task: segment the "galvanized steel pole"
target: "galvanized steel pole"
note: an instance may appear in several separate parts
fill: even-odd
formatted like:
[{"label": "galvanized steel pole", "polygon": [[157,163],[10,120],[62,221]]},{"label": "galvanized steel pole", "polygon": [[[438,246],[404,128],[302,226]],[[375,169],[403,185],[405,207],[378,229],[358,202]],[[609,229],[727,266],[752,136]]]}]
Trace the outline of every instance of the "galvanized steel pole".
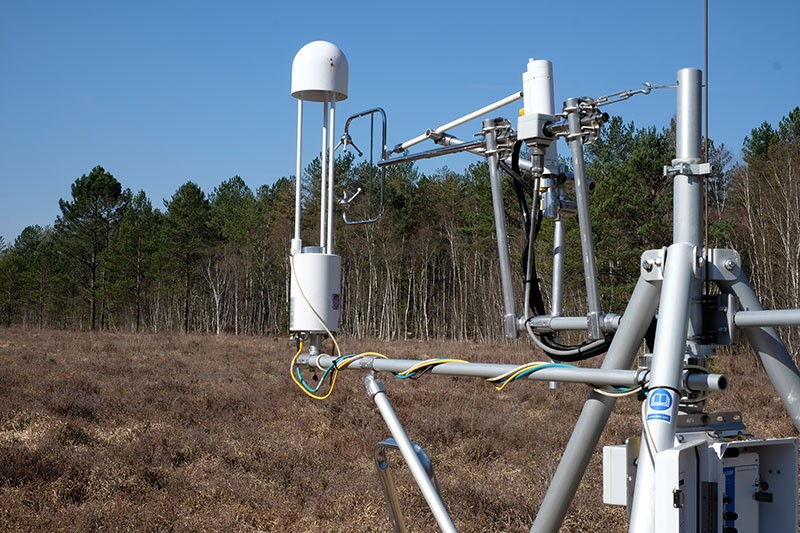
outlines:
[{"label": "galvanized steel pole", "polygon": [[[592,392],[586,402],[532,526],[531,533],[557,533],[567,513],[568,509],[616,402],[615,398],[603,396]],[[640,278],[634,290],[624,313],[618,330],[603,361],[602,369],[623,369],[630,368],[655,313],[661,286],[660,282],[651,282]]]},{"label": "galvanized steel pole", "polygon": [[493,211],[500,266],[501,284],[504,308],[504,318],[503,323],[504,333],[507,338],[514,338],[518,337],[518,332],[512,270],[505,219],[505,211],[503,201],[502,183],[498,163],[496,123],[494,119],[485,119],[483,123],[483,131],[485,138],[487,159],[491,187]]},{"label": "galvanized steel pole", "polygon": [[387,397],[383,383],[369,373],[364,380],[365,386],[370,397],[376,404],[384,420],[425,499],[428,504],[441,531],[447,533],[455,533],[456,529],[445,505],[437,489],[422,463]]}]

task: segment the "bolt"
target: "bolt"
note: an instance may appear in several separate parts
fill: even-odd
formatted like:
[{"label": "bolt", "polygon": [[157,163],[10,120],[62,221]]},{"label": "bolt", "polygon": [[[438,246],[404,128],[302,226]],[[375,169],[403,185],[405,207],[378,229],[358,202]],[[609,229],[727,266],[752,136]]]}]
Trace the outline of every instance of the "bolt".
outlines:
[{"label": "bolt", "polygon": [[729,258],[724,263],[724,268],[728,270],[729,271],[733,271],[736,266],[736,264],[734,260]]},{"label": "bolt", "polygon": [[645,271],[649,272],[652,271],[653,267],[653,261],[649,259],[645,259],[642,263],[642,267]]}]

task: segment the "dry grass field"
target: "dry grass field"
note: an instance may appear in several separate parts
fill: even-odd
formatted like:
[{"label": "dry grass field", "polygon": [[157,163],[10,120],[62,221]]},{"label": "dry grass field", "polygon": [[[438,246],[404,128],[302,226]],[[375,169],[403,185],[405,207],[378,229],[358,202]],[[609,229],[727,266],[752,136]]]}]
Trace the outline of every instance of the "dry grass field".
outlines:
[{"label": "dry grass field", "polygon": [[[371,457],[374,444],[389,435],[375,407],[367,399],[359,372],[342,372],[333,396],[323,403],[309,399],[289,380],[288,367],[294,349],[282,338],[151,335],[0,329],[0,531],[221,531],[366,532],[391,530]],[[385,378],[389,396],[412,439],[420,443],[432,458],[442,492],[460,531],[528,531],[587,392],[584,386],[570,385],[551,391],[542,383],[516,382],[500,393],[481,380],[427,376],[415,381]],[[716,357],[714,367],[730,376],[731,388],[711,402],[711,409],[740,409],[751,432],[762,437],[797,435],[765,376],[749,353]],[[343,341],[346,351],[376,350],[397,357],[457,356],[471,360],[522,363],[531,359],[525,346]],[[602,505],[602,450],[597,449],[562,532],[625,532],[624,510]],[[435,531],[433,519],[397,455],[393,462],[408,525],[412,531]],[[600,444],[616,444],[639,431],[637,399],[621,399]]]}]

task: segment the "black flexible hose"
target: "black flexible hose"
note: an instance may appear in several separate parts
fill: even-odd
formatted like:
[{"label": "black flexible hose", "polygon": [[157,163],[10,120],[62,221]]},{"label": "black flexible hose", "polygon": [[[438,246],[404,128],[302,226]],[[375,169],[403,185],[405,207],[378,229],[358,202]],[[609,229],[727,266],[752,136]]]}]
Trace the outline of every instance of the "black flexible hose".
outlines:
[{"label": "black flexible hose", "polygon": [[[546,314],[543,296],[539,285],[533,246],[538,236],[544,214],[539,207],[539,191],[535,189],[530,191],[532,198],[532,205],[536,213],[533,230],[531,232],[531,217],[524,184],[519,164],[522,142],[517,140],[512,150],[511,169],[504,162],[500,163],[501,168],[513,178],[514,188],[522,214],[526,237],[525,244],[521,259],[521,266],[524,283],[531,283],[531,289],[529,293],[529,301],[525,303],[528,308],[533,310],[536,315],[542,315]],[[551,359],[561,362],[575,362],[589,359],[603,354],[608,350],[613,334],[607,335],[602,343],[593,342],[585,342],[579,345],[564,345],[557,341],[554,332],[545,334],[535,334],[540,342],[540,346]],[[531,274],[530,279],[526,279],[529,270]]]}]

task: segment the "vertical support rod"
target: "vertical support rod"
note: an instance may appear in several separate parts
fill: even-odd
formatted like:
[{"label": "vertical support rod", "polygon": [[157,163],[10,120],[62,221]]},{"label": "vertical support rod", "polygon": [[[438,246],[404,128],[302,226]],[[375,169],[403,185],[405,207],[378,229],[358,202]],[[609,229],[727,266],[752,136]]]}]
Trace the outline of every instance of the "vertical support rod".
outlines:
[{"label": "vertical support rod", "polygon": [[[630,533],[652,532],[654,528],[655,453],[674,447],[675,432],[681,392],[681,376],[684,358],[688,352],[705,357],[705,349],[697,341],[702,333],[702,279],[696,277],[698,257],[696,251],[702,249],[704,232],[704,181],[701,176],[678,174],[673,179],[673,244],[668,248],[651,369],[650,391],[645,409],[644,426],[629,528]],[[676,157],[672,162],[673,166],[681,164],[696,164],[702,162],[701,138],[702,86],[702,73],[699,69],[686,68],[678,71],[678,84],[676,108]]]},{"label": "vertical support rod", "polygon": [[[702,101],[701,97],[702,75],[700,69],[686,68],[678,71],[677,114],[676,123],[676,157],[673,161],[673,166],[682,163],[694,164],[701,163],[703,158],[701,146],[701,119]],[[690,176],[678,174],[674,179],[674,209],[673,242],[686,242],[698,247],[703,245],[704,182],[701,176]]]},{"label": "vertical support rod", "polygon": [[[775,328],[771,327],[749,327],[744,329],[744,333],[754,352],[763,366],[775,389],[782,401],[796,428],[800,431],[800,372]],[[743,273],[740,272],[737,281],[717,281],[718,285],[723,292],[736,296],[739,300],[741,309],[748,311],[759,311],[763,310],[760,300]]]},{"label": "vertical support rod", "polygon": [[328,147],[329,151],[328,162],[328,169],[327,218],[327,230],[326,253],[333,254],[333,207],[334,185],[334,154],[335,146],[334,142],[335,126],[335,98],[332,98],[330,106],[330,114],[328,128]]},{"label": "vertical support rod", "polygon": [[291,253],[296,254],[302,252],[301,227],[301,206],[302,184],[302,137],[303,115],[303,100],[298,98],[297,121],[297,144],[296,155],[295,194],[295,208],[294,237],[291,244]]},{"label": "vertical support rod", "polygon": [[489,171],[493,210],[500,267],[501,281],[504,309],[504,333],[507,338],[517,338],[518,331],[512,271],[505,218],[505,212],[503,202],[502,183],[499,168],[499,159],[497,151],[497,143],[496,124],[494,119],[485,119],[483,123],[483,132],[485,137],[487,160]]},{"label": "vertical support rod", "polygon": [[[685,68],[678,71],[678,82],[676,112],[676,157],[673,161],[673,165],[702,163],[703,159],[702,142],[702,70],[691,68]],[[703,176],[685,175],[679,174],[674,177],[673,188],[674,193],[673,206],[673,243],[687,243],[699,250],[703,249],[705,234],[705,181]],[[700,304],[702,297],[703,279],[694,279],[689,300],[693,303],[689,312],[689,325],[687,335],[689,352],[694,355],[705,356],[704,348],[699,347],[696,341],[702,335],[702,308]]]},{"label": "vertical support rod", "polygon": [[[598,442],[617,400],[591,392],[586,402],[578,420],[531,529],[531,533],[557,533],[563,521],[593,452]],[[632,294],[621,321],[620,326],[612,341],[602,365],[603,369],[629,369],[632,365],[645,334],[655,314],[659,298],[660,282],[649,282],[640,277]]]},{"label": "vertical support rod", "polygon": [[551,305],[551,316],[556,317],[562,315],[563,291],[563,281],[564,259],[565,253],[564,246],[565,242],[564,221],[561,214],[557,214],[554,220],[553,249],[553,263],[552,286],[551,296],[552,300]]},{"label": "vertical support rod", "polygon": [[370,397],[375,403],[411,472],[424,497],[428,504],[441,531],[448,533],[455,533],[456,529],[436,487],[416,453],[413,446],[388,399],[383,383],[372,374],[368,374],[364,380],[365,386]]},{"label": "vertical support rod", "polygon": [[685,352],[691,292],[694,279],[695,248],[686,243],[675,243],[668,248],[659,307],[659,316],[654,345],[650,377],[650,390],[645,411],[645,416],[630,523],[630,533],[648,533],[654,531],[654,499],[655,477],[654,459],[656,453],[673,447],[682,385],[682,371]]},{"label": "vertical support rod", "polygon": [[326,210],[327,206],[326,197],[326,187],[327,167],[328,163],[327,159],[328,127],[328,101],[325,99],[323,107],[322,136],[321,162],[320,179],[320,248],[324,249],[326,245]]},{"label": "vertical support rod", "polygon": [[600,324],[601,309],[591,225],[589,218],[588,192],[586,187],[583,142],[581,134],[581,121],[578,100],[574,98],[566,100],[565,109],[568,115],[569,137],[568,143],[572,152],[572,156],[574,176],[574,187],[578,212],[578,217],[582,251],[585,283],[587,294],[589,333],[590,339],[599,339],[602,335]]}]

